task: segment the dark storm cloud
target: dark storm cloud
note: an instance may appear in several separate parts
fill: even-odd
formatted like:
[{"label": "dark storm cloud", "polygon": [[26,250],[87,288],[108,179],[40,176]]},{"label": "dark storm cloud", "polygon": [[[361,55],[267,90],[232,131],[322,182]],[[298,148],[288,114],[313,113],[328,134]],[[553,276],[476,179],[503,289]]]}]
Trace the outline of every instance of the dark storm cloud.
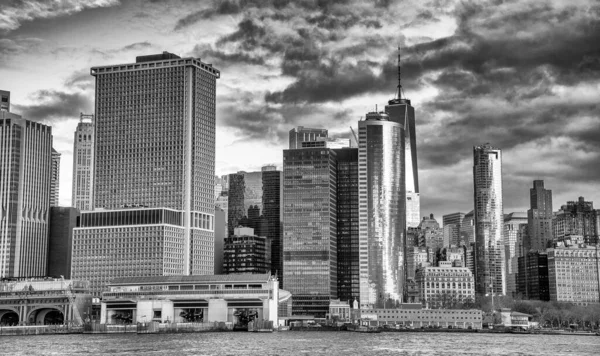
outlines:
[{"label": "dark storm cloud", "polygon": [[80,112],[92,112],[93,108],[93,104],[89,97],[81,93],[68,93],[60,91],[50,90],[40,90],[35,93],[31,99],[36,104],[26,105],[13,104],[12,111],[21,116],[27,119],[44,122],[51,122],[68,118],[78,117]]},{"label": "dark storm cloud", "polygon": [[212,63],[218,63],[219,68],[225,68],[242,64],[261,65],[265,65],[264,58],[257,56],[252,56],[252,55],[237,51],[231,53],[227,53],[223,51],[213,49],[210,45],[196,45],[192,51],[191,55],[198,58],[201,58],[203,62]]},{"label": "dark storm cloud", "polygon": [[83,89],[93,88],[95,82],[94,78],[90,73],[90,68],[85,68],[75,72],[70,75],[65,81],[65,85],[70,88],[74,88]]},{"label": "dark storm cloud", "polygon": [[52,18],[69,15],[89,9],[93,8],[114,6],[119,4],[119,0],[72,0],[50,1],[16,0],[4,1],[0,7],[0,32],[8,32],[16,29],[20,27],[22,22],[29,21],[33,21],[37,19]]},{"label": "dark storm cloud", "polygon": [[152,44],[150,42],[146,41],[142,42],[139,42],[128,45],[121,48],[121,51],[138,50],[147,48],[152,47]]}]

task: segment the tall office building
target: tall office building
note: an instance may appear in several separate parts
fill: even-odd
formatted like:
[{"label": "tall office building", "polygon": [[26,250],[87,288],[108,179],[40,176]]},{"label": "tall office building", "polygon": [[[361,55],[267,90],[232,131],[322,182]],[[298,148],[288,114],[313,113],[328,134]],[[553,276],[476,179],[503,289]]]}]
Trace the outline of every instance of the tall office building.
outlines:
[{"label": "tall office building", "polygon": [[50,196],[52,172],[52,127],[24,119],[17,115],[4,111],[0,111],[0,186],[0,204],[1,208],[0,231],[0,277],[12,277],[45,276],[47,269],[47,255],[50,211]]},{"label": "tall office building", "polygon": [[522,241],[520,241],[522,225],[527,224],[528,220],[526,212],[513,212],[504,216],[504,223],[503,228],[505,256],[506,282],[507,295],[511,296],[517,294],[517,286],[518,258],[521,252],[519,247],[522,245]]},{"label": "tall office building", "polygon": [[73,232],[78,220],[80,216],[80,211],[72,207],[50,207],[50,220],[48,250],[48,266],[47,275],[58,278],[62,276],[67,279],[71,279],[71,270],[73,239]]},{"label": "tall office building", "polygon": [[289,149],[295,149],[302,148],[302,142],[316,142],[318,138],[328,138],[328,130],[323,129],[307,128],[300,126],[289,131]]},{"label": "tall office building", "polygon": [[91,210],[92,202],[92,190],[94,137],[94,115],[88,115],[81,113],[79,122],[74,135],[73,162],[72,189],[72,206],[82,211],[87,211]]},{"label": "tall office building", "polygon": [[506,286],[503,229],[502,181],[501,158],[501,150],[487,144],[474,147],[474,165],[473,169],[474,183],[474,214],[475,236],[475,272],[476,291],[478,295],[506,294]]},{"label": "tall office building", "polygon": [[360,304],[362,308],[391,306],[403,300],[405,273],[406,190],[405,179],[405,134],[403,125],[390,119],[386,113],[372,113],[366,114],[366,119],[359,122],[359,242],[360,274]]},{"label": "tall office building", "polygon": [[524,242],[525,251],[543,251],[550,246],[553,239],[552,224],[553,215],[552,204],[552,191],[545,189],[543,180],[533,180],[533,189],[530,189],[530,208],[527,212],[528,223],[528,234]]},{"label": "tall office building", "polygon": [[52,164],[51,181],[50,202],[50,206],[55,207],[59,206],[60,169],[60,160],[61,154],[52,147]]},{"label": "tall office building", "polygon": [[8,91],[0,90],[0,111],[9,112],[10,112],[10,91]]},{"label": "tall office building", "polygon": [[389,120],[397,123],[403,126],[405,135],[403,139],[405,163],[405,180],[406,218],[406,227],[415,227],[419,225],[420,221],[420,194],[418,176],[418,171],[416,141],[416,133],[415,110],[411,105],[411,101],[403,96],[403,89],[401,83],[400,51],[398,54],[398,84],[396,97],[388,102],[385,111],[389,116]]},{"label": "tall office building", "polygon": [[271,271],[272,275],[276,275],[281,285],[283,285],[283,268],[282,257],[283,253],[282,246],[282,217],[281,212],[282,206],[281,202],[282,194],[282,171],[278,170],[273,166],[266,166],[262,168],[262,204],[263,208],[262,215],[265,218],[267,226],[266,236],[271,244]]},{"label": "tall office building", "polygon": [[443,223],[444,235],[444,242],[448,241],[448,245],[453,245],[458,246],[465,245],[461,238],[461,228],[462,224],[465,214],[460,212],[449,214],[442,216]]},{"label": "tall office building", "polygon": [[337,299],[337,200],[336,171],[336,151],[328,148],[303,148],[283,150],[283,272],[284,288],[292,293],[294,314],[306,314],[323,317],[328,313],[330,300]]},{"label": "tall office building", "polygon": [[578,243],[597,244],[598,240],[600,225],[600,210],[593,209],[593,202],[589,201],[585,201],[584,197],[579,197],[578,201],[569,201],[566,205],[562,205],[559,211],[557,212],[553,221],[553,231],[556,242],[576,244]]},{"label": "tall office building", "polygon": [[347,302],[351,305],[354,300],[360,300],[360,287],[359,269],[360,265],[359,252],[359,224],[358,173],[358,148],[343,148],[335,149],[337,164],[337,245],[337,270],[338,298],[343,302]]},{"label": "tall office building", "polygon": [[93,172],[93,212],[83,212],[81,217],[82,225],[74,232],[74,242],[72,276],[90,280],[95,295],[113,277],[206,274],[213,274],[214,230],[215,100],[216,79],[220,76],[219,71],[195,58],[182,58],[167,52],[158,55],[138,56],[135,63],[97,67],[91,68],[91,73],[96,79],[95,132]]}]

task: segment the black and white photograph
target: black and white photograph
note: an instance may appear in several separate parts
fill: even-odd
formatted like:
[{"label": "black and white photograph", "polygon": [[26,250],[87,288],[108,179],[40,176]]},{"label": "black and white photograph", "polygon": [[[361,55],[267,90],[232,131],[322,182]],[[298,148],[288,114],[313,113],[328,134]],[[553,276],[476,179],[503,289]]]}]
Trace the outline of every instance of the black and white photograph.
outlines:
[{"label": "black and white photograph", "polygon": [[533,355],[597,355],[600,351],[600,1],[585,0],[0,0],[0,355],[190,355],[215,356],[362,355]]}]

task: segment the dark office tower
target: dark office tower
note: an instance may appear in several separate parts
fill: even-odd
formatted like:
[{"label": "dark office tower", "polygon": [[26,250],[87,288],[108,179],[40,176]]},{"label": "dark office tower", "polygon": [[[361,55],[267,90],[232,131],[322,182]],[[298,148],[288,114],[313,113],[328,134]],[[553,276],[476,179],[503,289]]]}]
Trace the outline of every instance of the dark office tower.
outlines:
[{"label": "dark office tower", "polygon": [[50,206],[55,207],[59,205],[60,169],[60,160],[61,154],[52,147],[52,168],[51,179],[50,202]]},{"label": "dark office tower", "polygon": [[403,139],[405,161],[406,217],[406,227],[417,227],[420,222],[420,194],[418,176],[417,151],[416,144],[416,133],[415,110],[411,105],[411,101],[404,96],[401,80],[400,51],[398,53],[398,83],[396,97],[388,102],[385,111],[389,116],[389,120],[397,123],[403,126],[405,136]]},{"label": "dark office tower", "polygon": [[234,230],[234,235],[225,238],[224,244],[223,267],[223,274],[230,274],[243,273],[248,274],[261,274],[268,273],[270,269],[270,241],[265,237],[255,235],[252,228],[243,227],[239,227]]},{"label": "dark office tower", "polygon": [[214,253],[214,275],[223,274],[223,259],[224,243],[226,236],[227,231],[226,226],[226,212],[219,207],[215,207],[215,217],[214,232],[215,236]]},{"label": "dark office tower", "polygon": [[282,189],[282,172],[274,169],[266,169],[263,166],[262,175],[262,180],[263,192],[262,196],[263,216],[266,220],[267,226],[266,236],[271,242],[271,271],[272,275],[276,275],[281,285],[283,285],[282,245],[281,241],[282,229],[281,203]]},{"label": "dark office tower", "polygon": [[328,148],[304,148],[283,150],[283,268],[284,288],[292,293],[294,314],[305,314],[323,317],[328,313],[330,299],[337,299],[337,224],[336,151]]},{"label": "dark office tower", "polygon": [[50,228],[48,250],[48,264],[47,275],[54,277],[64,276],[65,279],[71,279],[71,269],[73,238],[73,231],[77,224],[80,213],[78,209],[70,207],[50,207]]},{"label": "dark office tower", "polygon": [[227,236],[232,236],[235,228],[238,227],[240,220],[246,216],[245,201],[244,202],[245,186],[245,181],[243,173],[230,174],[229,177],[228,203],[227,208],[228,209],[227,216]]},{"label": "dark office tower", "polygon": [[503,231],[502,179],[501,158],[501,150],[488,145],[474,146],[474,165],[473,169],[474,181],[474,212],[475,234],[475,273],[476,293],[480,295],[506,294],[506,285]]},{"label": "dark office tower", "polygon": [[337,157],[337,255],[338,263],[337,268],[338,290],[338,298],[344,302],[352,302],[360,299],[359,276],[359,268],[360,264],[359,255],[359,217],[358,194],[358,148],[334,149]]},{"label": "dark office tower", "polygon": [[557,212],[553,221],[554,240],[567,245],[580,243],[593,244],[598,243],[600,210],[593,209],[593,202],[584,200],[584,197],[579,197],[578,201],[568,201],[566,205],[562,205],[559,211]]},{"label": "dark office tower", "polygon": [[10,112],[10,91],[8,91],[0,90],[0,111]]},{"label": "dark office tower", "polygon": [[548,301],[550,300],[549,283],[548,256],[545,252],[531,251],[522,256],[518,257],[517,290],[517,294],[521,296],[523,299]]},{"label": "dark office tower", "polygon": [[289,149],[295,149],[302,148],[302,142],[317,141],[317,138],[328,138],[328,130],[323,129],[307,128],[300,126],[289,131]]},{"label": "dark office tower", "polygon": [[366,119],[359,122],[359,243],[360,269],[360,306],[366,308],[381,308],[385,306],[394,306],[403,300],[405,275],[405,253],[406,243],[405,239],[406,223],[406,192],[404,164],[404,143],[405,134],[403,124],[390,120],[387,114],[374,112],[366,114]]},{"label": "dark office tower", "polygon": [[[144,276],[156,276],[179,274],[213,274],[214,223],[215,109],[216,80],[220,74],[218,70],[196,58],[182,58],[167,52],[160,54],[137,57],[135,63],[96,67],[90,69],[96,80],[94,166],[93,212],[82,213],[82,220],[102,224],[91,229],[78,228],[74,234],[74,246],[106,246],[126,246],[133,254],[117,254],[114,248],[73,249],[73,277],[91,280],[93,294],[98,294],[98,288],[112,278],[135,275]],[[136,261],[149,258],[146,253],[150,247],[163,246],[148,263],[157,266],[152,268]],[[177,221],[157,216],[166,209],[182,219],[173,226],[165,226]],[[104,219],[102,214],[111,215],[115,220]],[[140,226],[142,222],[161,226]],[[113,260],[111,256],[121,256],[121,260]],[[113,210],[108,214],[97,209]],[[156,234],[149,233],[156,227]]]},{"label": "dark office tower", "polygon": [[50,212],[50,198],[52,163],[52,130],[50,126],[27,120],[9,112],[0,111],[0,200],[0,277],[16,277],[41,276],[46,275],[48,239]]},{"label": "dark office tower", "polygon": [[465,246],[469,246],[475,242],[475,235],[474,214],[473,210],[465,215],[461,224],[460,232],[460,236],[461,244],[464,244]]},{"label": "dark office tower", "polygon": [[524,245],[525,251],[543,251],[550,246],[553,238],[552,227],[553,210],[552,209],[552,191],[545,189],[543,180],[534,180],[533,187],[530,191],[530,208],[527,212],[528,226],[529,235],[525,238]]},{"label": "dark office tower", "polygon": [[79,122],[74,135],[73,162],[72,193],[72,206],[82,211],[87,211],[91,210],[92,202],[92,190],[94,135],[94,115],[88,115],[81,113]]}]

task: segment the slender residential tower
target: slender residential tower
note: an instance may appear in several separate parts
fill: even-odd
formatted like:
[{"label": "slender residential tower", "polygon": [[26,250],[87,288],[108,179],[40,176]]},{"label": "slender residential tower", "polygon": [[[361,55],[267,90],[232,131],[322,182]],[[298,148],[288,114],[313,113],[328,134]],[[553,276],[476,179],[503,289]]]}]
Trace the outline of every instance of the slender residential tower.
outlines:
[{"label": "slender residential tower", "polygon": [[524,242],[525,252],[534,251],[544,252],[553,239],[553,221],[552,198],[552,191],[544,188],[544,180],[533,180],[533,188],[530,189],[530,208],[527,212],[528,224],[528,233]]},{"label": "slender residential tower", "polygon": [[82,212],[80,226],[74,232],[72,278],[90,279],[93,293],[97,296],[109,280],[116,277],[210,274],[214,271],[214,256],[215,102],[216,79],[221,75],[218,70],[196,58],[183,58],[167,52],[153,55],[138,56],[135,63],[93,67],[90,72],[96,79],[96,91],[93,176],[93,212]]},{"label": "slender residential tower", "polygon": [[359,247],[360,269],[360,308],[373,308],[392,307],[403,300],[405,272],[406,189],[404,176],[405,160],[404,162],[405,137],[404,126],[400,123],[391,120],[386,113],[367,113],[365,121],[359,121],[359,175],[358,179],[359,191]]},{"label": "slender residential tower", "polygon": [[506,295],[506,285],[505,252],[503,234],[503,220],[502,187],[501,150],[486,144],[481,146],[474,146],[474,165],[473,169],[474,181],[474,213],[475,235],[475,271],[476,293],[480,295]]},{"label": "slender residential tower", "polygon": [[5,111],[0,111],[0,207],[0,277],[46,276],[50,211],[50,195],[52,175],[52,130],[50,126],[24,119],[18,115]]},{"label": "slender residential tower", "polygon": [[405,134],[404,141],[406,198],[406,227],[417,227],[420,222],[420,200],[416,143],[416,134],[415,111],[411,105],[411,101],[404,96],[401,80],[400,52],[398,52],[398,83],[396,97],[388,102],[385,111],[389,116],[389,120],[398,123],[403,126]]},{"label": "slender residential tower", "polygon": [[73,161],[72,206],[82,211],[87,211],[91,210],[92,200],[92,190],[94,135],[94,115],[88,115],[80,113],[80,121],[77,126],[74,136]]}]

